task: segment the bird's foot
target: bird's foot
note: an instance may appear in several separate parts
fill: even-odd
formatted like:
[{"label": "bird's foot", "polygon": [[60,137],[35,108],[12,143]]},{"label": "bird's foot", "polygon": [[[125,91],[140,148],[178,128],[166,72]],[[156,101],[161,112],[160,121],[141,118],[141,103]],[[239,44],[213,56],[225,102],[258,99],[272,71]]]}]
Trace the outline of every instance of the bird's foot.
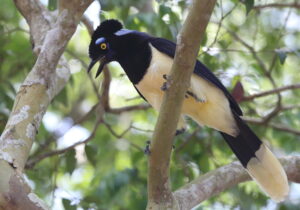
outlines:
[{"label": "bird's foot", "polygon": [[170,80],[170,76],[169,76],[166,74],[164,74],[163,77],[164,80],[165,78],[166,82],[164,82],[161,88],[162,91],[165,91],[169,89],[171,85]]},{"label": "bird's foot", "polygon": [[165,74],[163,74],[163,79],[167,80],[166,81],[170,80],[171,77],[169,75]]},{"label": "bird's foot", "polygon": [[[144,154],[149,156],[151,153],[150,147],[151,143],[151,141],[149,140],[147,141],[146,142],[146,146],[144,150]],[[175,149],[175,145],[172,145],[172,149]],[[180,131],[183,132],[185,131]],[[177,131],[176,132],[177,134]]]},{"label": "bird's foot", "polygon": [[146,146],[144,150],[145,155],[150,155],[151,154],[150,147],[151,141],[149,140],[147,141],[146,142]]},{"label": "bird's foot", "polygon": [[177,136],[185,132],[187,130],[184,128],[180,128],[182,129],[177,129],[175,135],[176,136]]}]

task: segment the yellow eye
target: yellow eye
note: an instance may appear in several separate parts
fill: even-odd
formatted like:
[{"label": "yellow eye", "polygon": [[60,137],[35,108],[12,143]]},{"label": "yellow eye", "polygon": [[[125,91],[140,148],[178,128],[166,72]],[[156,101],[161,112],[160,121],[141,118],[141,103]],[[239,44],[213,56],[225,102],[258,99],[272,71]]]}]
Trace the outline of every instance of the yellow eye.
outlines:
[{"label": "yellow eye", "polygon": [[102,50],[106,50],[107,46],[106,43],[102,43],[101,42],[100,47]]}]

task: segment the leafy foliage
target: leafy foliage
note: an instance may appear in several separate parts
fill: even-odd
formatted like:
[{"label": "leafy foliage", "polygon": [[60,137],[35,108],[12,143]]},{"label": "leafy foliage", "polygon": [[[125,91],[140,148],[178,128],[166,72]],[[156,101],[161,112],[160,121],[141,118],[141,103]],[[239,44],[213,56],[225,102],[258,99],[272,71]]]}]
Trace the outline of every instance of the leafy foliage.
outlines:
[{"label": "leafy foliage", "polygon": [[[90,39],[85,27],[80,27],[68,46],[65,55],[68,60],[72,73],[71,81],[52,103],[39,130],[29,161],[37,161],[32,165],[27,167],[26,174],[36,193],[55,209],[144,209],[146,205],[147,181],[147,157],[143,152],[147,140],[151,139],[152,130],[156,121],[157,114],[151,109],[130,112],[112,113],[106,110],[102,116],[100,107],[95,106],[99,101],[98,95],[103,79],[93,80],[85,73],[88,62],[87,49]],[[244,90],[243,94],[248,95],[265,90],[274,89],[273,80],[278,87],[300,82],[299,72],[300,38],[299,27],[294,26],[300,23],[299,9],[291,8],[264,8],[255,7],[261,2],[246,0],[241,3],[235,0],[222,0],[216,7],[198,58],[218,75],[227,87],[232,90],[239,82]],[[28,28],[11,1],[4,0],[0,9],[0,69],[0,132],[4,128],[18,88],[36,61],[30,47]],[[171,172],[172,185],[175,189],[209,171],[236,160],[232,153],[217,132],[205,127],[201,128],[188,118],[189,128],[187,132],[176,138],[172,159]],[[188,1],[157,1],[149,7],[146,0],[100,0],[102,10],[100,19],[115,18],[121,19],[126,28],[143,31],[175,41],[176,36],[187,13]],[[300,92],[296,89],[281,93],[280,111],[267,122],[249,124],[263,140],[268,140],[277,154],[296,154],[300,149],[300,135],[278,129],[278,125],[290,128],[299,132],[300,118]],[[223,207],[222,208],[258,209],[272,205],[254,183],[244,183],[202,203],[198,209]],[[110,85],[110,105],[112,109],[144,103],[135,91],[117,64],[111,64],[109,68],[112,78]],[[278,104],[278,94],[273,94],[240,103],[246,115],[262,121]],[[43,154],[66,147],[89,136],[100,117],[101,120],[92,138],[88,143],[69,150],[62,154],[39,159]],[[280,209],[296,209],[299,204],[299,195],[289,201],[276,205]],[[48,6],[49,10],[55,10],[57,1],[49,0]],[[294,1],[286,1],[288,5]]]}]

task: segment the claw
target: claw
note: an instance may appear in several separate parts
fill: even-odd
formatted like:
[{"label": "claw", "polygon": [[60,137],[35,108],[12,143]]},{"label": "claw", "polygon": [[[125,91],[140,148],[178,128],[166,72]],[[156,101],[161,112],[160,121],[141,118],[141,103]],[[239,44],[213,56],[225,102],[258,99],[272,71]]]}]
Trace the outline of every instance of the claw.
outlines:
[{"label": "claw", "polygon": [[144,150],[145,155],[150,155],[151,154],[150,147],[151,141],[147,140],[149,141],[146,141],[146,145],[147,144]]},{"label": "claw", "polygon": [[180,128],[182,129],[177,129],[175,135],[176,136],[181,134],[185,132],[186,129],[184,128]]},{"label": "claw", "polygon": [[202,99],[197,97],[193,92],[189,91],[187,91],[185,96],[187,99],[190,95],[192,97],[198,102],[204,103],[206,101]]},{"label": "claw", "polygon": [[165,90],[169,89],[170,85],[171,87],[170,80],[170,76],[166,75],[168,74],[163,74],[163,76],[162,76],[164,80],[165,78],[166,82],[164,82],[161,88],[162,91],[167,91]]},{"label": "claw", "polygon": [[170,88],[170,84],[168,82],[164,82],[161,88],[162,91],[165,91]]},{"label": "claw", "polygon": [[166,80],[170,79],[168,78],[170,77],[166,74],[163,74],[163,78]]}]

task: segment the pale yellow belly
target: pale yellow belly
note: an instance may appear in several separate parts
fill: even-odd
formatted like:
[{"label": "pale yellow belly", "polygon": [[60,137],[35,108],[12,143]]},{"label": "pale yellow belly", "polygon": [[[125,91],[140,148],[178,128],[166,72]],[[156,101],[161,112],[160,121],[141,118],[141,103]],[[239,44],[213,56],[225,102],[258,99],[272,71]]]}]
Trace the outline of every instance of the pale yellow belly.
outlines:
[{"label": "pale yellow belly", "polygon": [[[191,79],[191,90],[196,93],[204,99],[204,102],[199,102],[190,96],[184,100],[182,111],[182,115],[187,115],[201,125],[205,125],[235,136],[238,131],[230,109],[228,101],[221,90],[217,88],[209,82],[202,78],[195,75]],[[156,50],[156,49],[152,47],[152,61],[148,69],[147,73],[142,80],[136,87],[152,106],[159,111],[164,92],[160,89],[165,81],[162,75],[169,73],[172,63],[172,59]],[[152,62],[156,60],[156,63]]]}]

